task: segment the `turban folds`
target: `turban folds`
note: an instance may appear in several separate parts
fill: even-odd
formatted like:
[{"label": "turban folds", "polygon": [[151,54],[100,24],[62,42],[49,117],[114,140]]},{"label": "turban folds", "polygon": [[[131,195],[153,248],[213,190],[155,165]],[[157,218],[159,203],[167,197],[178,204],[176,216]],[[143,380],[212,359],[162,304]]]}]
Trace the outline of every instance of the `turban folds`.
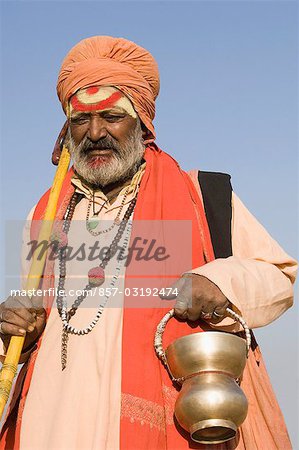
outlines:
[{"label": "turban folds", "polygon": [[107,36],[96,36],[82,40],[72,48],[63,61],[57,82],[57,93],[65,112],[67,111],[68,103],[71,96],[80,89],[96,85],[101,86],[114,86],[121,90],[132,102],[141,120],[147,128],[149,140],[155,140],[155,132],[152,122],[155,115],[155,100],[159,92],[159,73],[157,63],[151,54],[146,50],[132,42],[122,38],[115,38]]}]

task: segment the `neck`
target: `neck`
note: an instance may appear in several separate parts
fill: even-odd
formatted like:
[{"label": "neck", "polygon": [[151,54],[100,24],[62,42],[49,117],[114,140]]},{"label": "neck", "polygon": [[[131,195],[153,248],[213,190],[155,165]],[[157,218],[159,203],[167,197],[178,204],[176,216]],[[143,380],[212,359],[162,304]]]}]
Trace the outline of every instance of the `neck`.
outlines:
[{"label": "neck", "polygon": [[113,183],[101,188],[104,194],[105,194],[111,204],[115,200],[119,192],[126,186],[130,185],[132,178],[129,179],[123,180],[121,180],[115,183]]},{"label": "neck", "polygon": [[104,186],[93,184],[90,183],[83,178],[77,173],[78,178],[80,178],[83,184],[87,186],[91,189],[95,191],[101,189],[108,199],[110,203],[114,203],[113,202],[116,198],[118,194],[123,188],[124,187],[130,185],[132,179],[134,175],[130,177],[125,179],[119,180],[116,182],[108,184]]}]

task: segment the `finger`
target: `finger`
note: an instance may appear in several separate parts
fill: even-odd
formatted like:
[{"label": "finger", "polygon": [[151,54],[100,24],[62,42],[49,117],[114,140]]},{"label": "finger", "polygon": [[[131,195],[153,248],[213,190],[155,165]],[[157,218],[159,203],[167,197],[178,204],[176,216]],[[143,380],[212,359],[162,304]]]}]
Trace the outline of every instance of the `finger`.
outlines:
[{"label": "finger", "polygon": [[31,324],[34,324],[36,319],[36,314],[26,308],[25,308],[20,305],[20,307],[18,308],[4,308],[1,313],[0,315],[0,319],[6,321],[6,322],[10,322],[10,314],[13,313],[18,316],[22,320]]},{"label": "finger", "polygon": [[38,316],[42,316],[46,314],[46,312],[45,308],[42,308],[35,310],[36,315]]},{"label": "finger", "polygon": [[43,309],[43,297],[41,296],[35,295],[30,298],[32,304],[32,308],[37,311],[39,311]]},{"label": "finger", "polygon": [[46,311],[43,307],[42,309],[38,310],[36,316],[36,321],[45,320],[46,315]]},{"label": "finger", "polygon": [[15,325],[5,322],[1,322],[0,325],[0,334],[5,335],[21,336],[25,336],[26,332],[26,330]]},{"label": "finger", "polygon": [[9,308],[14,309],[22,307],[28,309],[32,308],[33,307],[33,303],[31,301],[30,297],[26,296],[11,296],[6,300],[5,305]]},{"label": "finger", "polygon": [[188,312],[189,310],[192,306],[192,284],[191,280],[187,278],[183,278],[184,282],[184,283],[181,288],[177,297],[176,302],[174,307],[175,313],[178,317],[185,319],[188,318]]},{"label": "finger", "polygon": [[215,323],[221,322],[226,315],[226,309],[230,304],[228,300],[223,306],[218,306],[214,309],[212,318],[212,322]]},{"label": "finger", "polygon": [[163,289],[159,292],[159,295],[162,300],[173,300],[177,298],[179,292],[183,286],[184,284],[184,279],[185,278],[181,277],[169,288]]},{"label": "finger", "polygon": [[195,321],[201,319],[207,321],[211,320],[211,319],[213,315],[214,307],[213,303],[209,302],[207,302],[203,299],[197,298],[195,302],[193,302],[193,304],[191,308],[189,308],[188,313],[188,319],[192,321]]},{"label": "finger", "polygon": [[183,297],[184,296],[180,296],[177,300],[175,304],[174,309],[175,315],[181,318],[187,319],[188,317],[188,299]]},{"label": "finger", "polygon": [[24,297],[10,296],[5,303],[5,305],[9,308],[18,311],[20,311],[21,316],[24,317],[25,320],[29,320],[30,320],[28,316],[28,319],[26,317],[25,309],[27,311],[35,317],[37,313],[40,313],[43,309],[42,301],[40,297],[35,296],[30,298],[31,297],[25,296]]},{"label": "finger", "polygon": [[18,297],[19,302],[26,308],[33,311],[37,311],[43,308],[43,296],[33,295],[30,298],[29,296],[23,297]]},{"label": "finger", "polygon": [[14,311],[7,309],[3,310],[1,316],[1,321],[4,323],[9,323],[13,325],[15,325],[29,332],[31,332],[34,330],[36,323],[35,321],[33,322],[25,320],[21,317]]},{"label": "finger", "polygon": [[195,308],[191,308],[189,309],[187,314],[188,318],[188,320],[192,321],[196,321],[201,318],[205,320],[206,320],[210,317],[212,317],[212,312],[211,314],[207,313],[205,313],[202,317],[202,312],[197,306],[196,310]]},{"label": "finger", "polygon": [[27,322],[31,324],[34,324],[36,321],[36,313],[30,309],[29,310],[25,308],[19,308],[13,311],[22,319]]}]

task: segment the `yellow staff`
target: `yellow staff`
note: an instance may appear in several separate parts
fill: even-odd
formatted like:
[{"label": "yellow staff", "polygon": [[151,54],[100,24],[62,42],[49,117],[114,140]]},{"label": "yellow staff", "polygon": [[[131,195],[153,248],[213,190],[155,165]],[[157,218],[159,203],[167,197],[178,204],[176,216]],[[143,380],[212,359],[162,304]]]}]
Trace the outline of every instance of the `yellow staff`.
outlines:
[{"label": "yellow staff", "polygon": [[[58,200],[64,179],[67,172],[70,160],[70,155],[67,148],[64,145],[61,155],[52,186],[47,205],[44,217],[38,237],[38,242],[48,241],[50,237],[53,223],[56,213]],[[5,406],[9,397],[14,378],[17,372],[17,368],[24,343],[25,337],[23,336],[13,336],[10,341],[6,356],[0,374],[0,418],[2,416]],[[37,253],[35,251],[26,284],[26,290],[38,289],[40,279],[43,273],[47,252],[43,252],[42,258],[37,258]]]}]

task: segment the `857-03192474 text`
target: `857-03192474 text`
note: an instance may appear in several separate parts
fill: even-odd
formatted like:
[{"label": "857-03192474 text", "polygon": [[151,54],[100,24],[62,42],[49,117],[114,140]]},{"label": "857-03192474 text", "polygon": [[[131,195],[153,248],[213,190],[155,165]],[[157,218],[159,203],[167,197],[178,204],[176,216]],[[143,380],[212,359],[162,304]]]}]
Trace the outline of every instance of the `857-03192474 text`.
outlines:
[{"label": "857-03192474 text", "polygon": [[[147,287],[127,287],[121,290],[116,287],[112,288],[108,287],[96,287],[93,289],[87,291],[87,296],[109,296],[113,297],[117,295],[123,295],[126,297],[149,297],[153,296],[156,297],[160,296],[175,297],[178,295],[178,289],[170,287],[163,288]],[[49,288],[47,289],[33,289],[26,291],[25,289],[11,290],[10,293],[11,296],[16,296],[43,297],[48,295],[76,297],[84,293],[84,289],[70,289],[67,291],[61,291],[57,288]]]}]

